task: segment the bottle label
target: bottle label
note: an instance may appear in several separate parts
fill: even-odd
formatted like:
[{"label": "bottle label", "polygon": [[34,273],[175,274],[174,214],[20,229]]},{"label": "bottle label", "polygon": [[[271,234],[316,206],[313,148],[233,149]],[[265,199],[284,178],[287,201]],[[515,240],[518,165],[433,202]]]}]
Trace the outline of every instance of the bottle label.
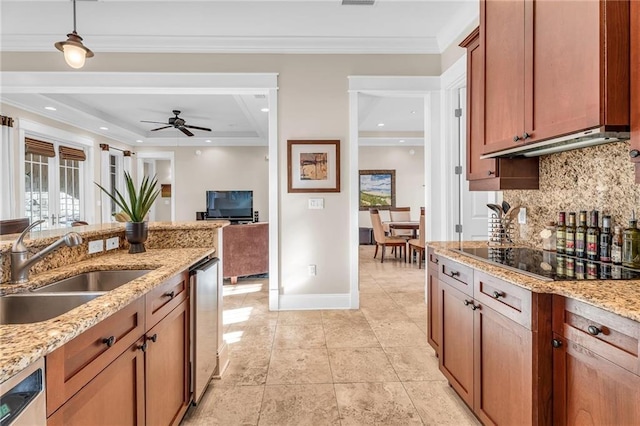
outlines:
[{"label": "bottle label", "polygon": [[616,264],[621,264],[622,262],[622,249],[621,245],[613,244],[611,250],[611,261]]},{"label": "bottle label", "polygon": [[594,258],[598,256],[598,236],[596,235],[587,235],[586,240],[586,250],[587,256],[592,257]]},{"label": "bottle label", "polygon": [[575,250],[576,254],[576,255],[581,257],[584,255],[585,249],[585,234],[582,232],[576,232]]},{"label": "bottle label", "polygon": [[565,249],[566,242],[566,238],[565,231],[563,230],[558,230],[556,233],[556,248],[557,252],[563,253]]},{"label": "bottle label", "polygon": [[608,263],[612,261],[611,256],[611,244],[610,235],[602,234],[600,240],[600,261]]},{"label": "bottle label", "polygon": [[566,253],[571,255],[575,253],[575,233],[571,231],[566,231],[565,237],[566,239],[565,241]]}]

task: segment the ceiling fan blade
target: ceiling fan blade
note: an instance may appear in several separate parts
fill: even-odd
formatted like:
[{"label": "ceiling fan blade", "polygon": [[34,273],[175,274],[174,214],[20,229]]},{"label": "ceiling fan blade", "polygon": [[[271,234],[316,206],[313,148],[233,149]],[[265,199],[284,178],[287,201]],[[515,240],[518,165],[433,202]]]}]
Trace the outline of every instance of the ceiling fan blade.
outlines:
[{"label": "ceiling fan blade", "polygon": [[185,135],[190,136],[194,136],[194,134],[182,126],[177,128],[185,134]]},{"label": "ceiling fan blade", "polygon": [[146,123],[164,124],[168,124],[170,123],[163,122],[151,121],[141,120],[141,122]]},{"label": "ceiling fan blade", "polygon": [[174,126],[163,126],[165,127],[154,128],[156,129],[152,129],[149,131],[154,131],[170,128]]},{"label": "ceiling fan blade", "polygon": [[211,129],[197,126],[187,125],[182,126],[184,127],[198,130],[207,131],[211,131]]}]

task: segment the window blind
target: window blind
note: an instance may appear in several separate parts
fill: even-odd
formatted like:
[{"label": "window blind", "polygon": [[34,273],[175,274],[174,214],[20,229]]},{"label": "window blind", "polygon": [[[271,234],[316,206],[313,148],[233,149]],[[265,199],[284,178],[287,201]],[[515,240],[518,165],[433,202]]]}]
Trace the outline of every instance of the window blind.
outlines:
[{"label": "window blind", "polygon": [[63,160],[69,160],[84,161],[86,160],[86,156],[83,150],[69,147],[65,146],[60,146],[59,148],[60,158]]},{"label": "window blind", "polygon": [[42,156],[49,157],[55,157],[55,152],[54,145],[51,143],[37,140],[29,138],[25,138],[25,153],[29,153]]}]

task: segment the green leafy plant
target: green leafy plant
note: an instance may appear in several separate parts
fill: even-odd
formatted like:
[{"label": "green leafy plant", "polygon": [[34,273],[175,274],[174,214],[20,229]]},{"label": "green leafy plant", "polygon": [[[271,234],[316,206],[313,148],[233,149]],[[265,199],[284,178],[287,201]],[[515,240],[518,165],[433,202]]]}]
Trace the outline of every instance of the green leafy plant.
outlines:
[{"label": "green leafy plant", "polygon": [[106,188],[97,183],[95,184],[110,197],[122,210],[125,214],[129,216],[131,222],[143,222],[145,217],[158,196],[160,191],[157,187],[157,179],[155,175],[151,180],[146,175],[143,179],[139,189],[136,189],[131,175],[127,171],[124,174],[126,189],[128,193],[128,200],[115,188],[115,195],[111,194]]}]

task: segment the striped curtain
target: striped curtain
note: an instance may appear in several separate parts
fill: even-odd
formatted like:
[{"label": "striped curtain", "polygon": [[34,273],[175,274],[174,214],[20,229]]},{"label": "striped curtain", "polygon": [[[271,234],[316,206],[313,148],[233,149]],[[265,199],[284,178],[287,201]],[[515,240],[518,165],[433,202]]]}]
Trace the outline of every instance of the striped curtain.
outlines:
[{"label": "striped curtain", "polygon": [[14,212],[15,206],[14,164],[13,157],[13,145],[12,141],[13,135],[13,118],[5,116],[0,116],[1,122],[0,131],[1,129],[0,140],[0,220],[11,219],[16,217]]}]

